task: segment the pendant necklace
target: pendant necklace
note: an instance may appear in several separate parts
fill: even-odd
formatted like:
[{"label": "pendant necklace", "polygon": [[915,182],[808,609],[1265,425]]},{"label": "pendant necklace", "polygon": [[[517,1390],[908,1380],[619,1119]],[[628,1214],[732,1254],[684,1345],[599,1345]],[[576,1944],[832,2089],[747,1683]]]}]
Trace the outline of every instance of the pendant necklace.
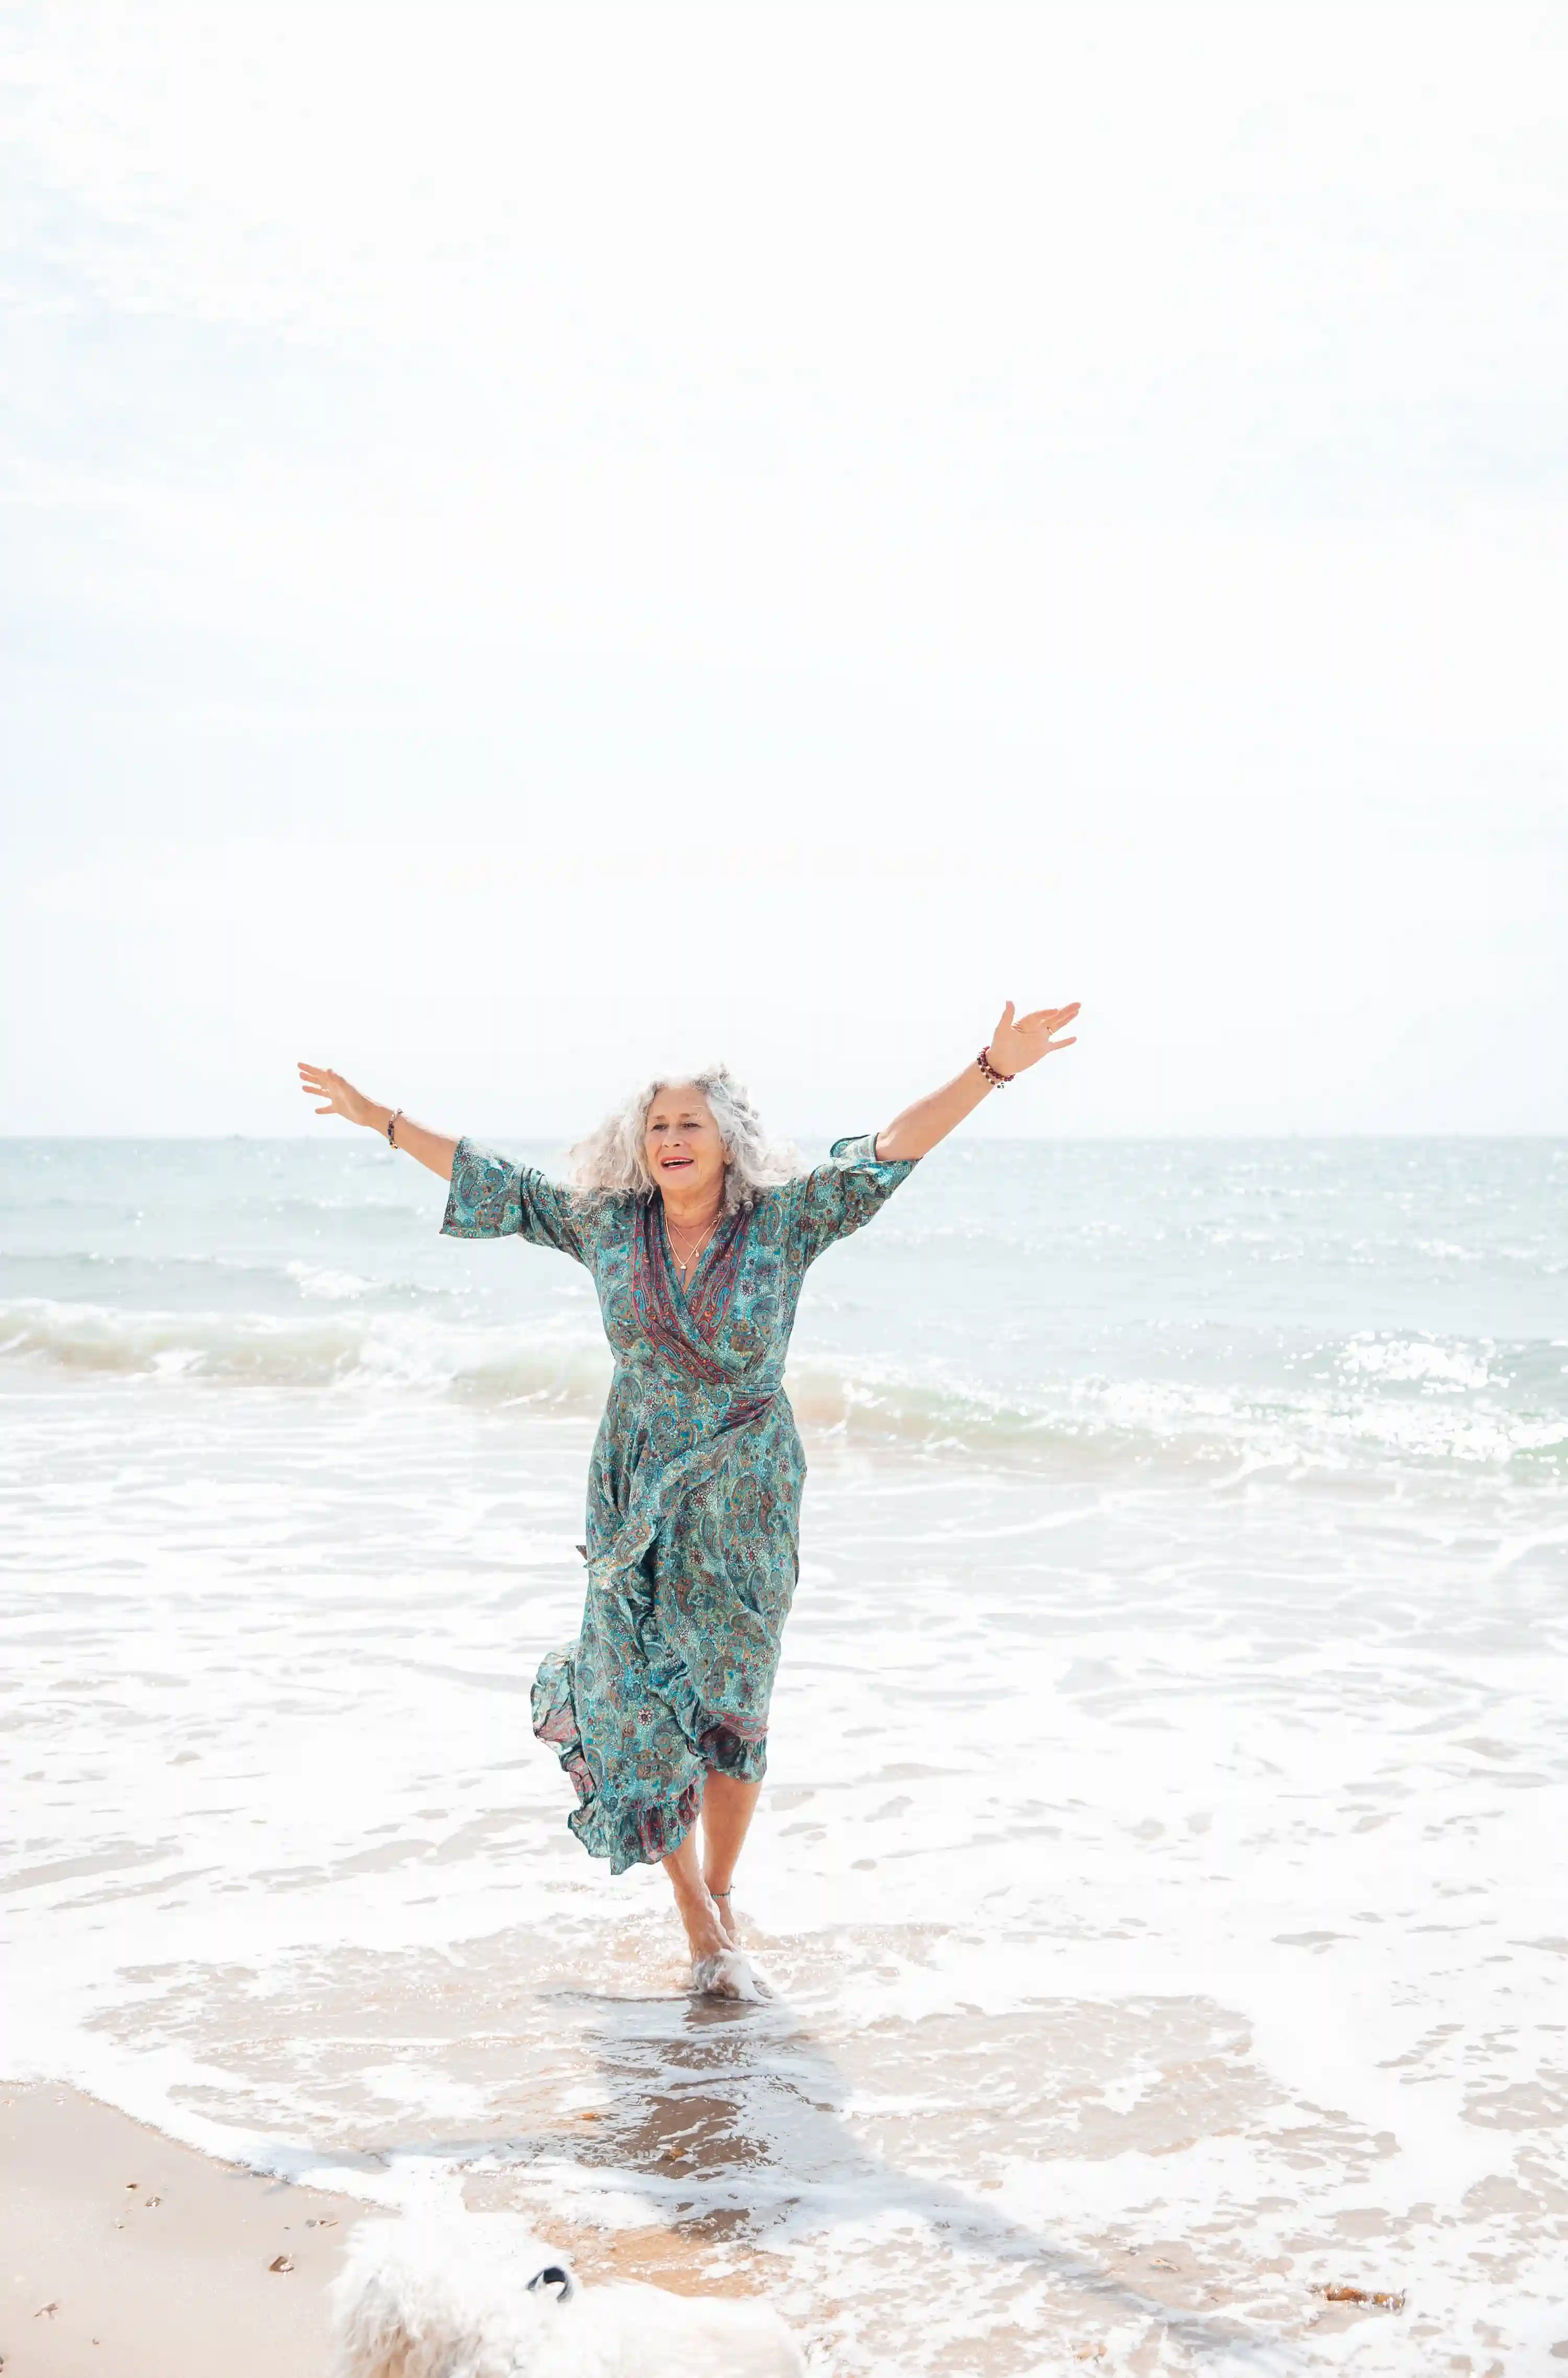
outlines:
[{"label": "pendant necklace", "polygon": [[675,1227],[666,1212],[664,1219],[666,1232],[673,1255],[676,1256],[676,1267],[679,1283],[684,1291],[691,1266],[700,1256],[716,1229],[717,1216],[683,1262],[679,1258],[675,1243]]}]

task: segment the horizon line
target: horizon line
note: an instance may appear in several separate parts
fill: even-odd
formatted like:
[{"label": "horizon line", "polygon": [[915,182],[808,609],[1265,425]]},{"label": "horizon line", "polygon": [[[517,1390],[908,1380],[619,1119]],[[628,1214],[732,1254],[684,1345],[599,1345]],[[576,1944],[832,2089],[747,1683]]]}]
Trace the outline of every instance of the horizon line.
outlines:
[{"label": "horizon line", "polygon": [[[1285,1144],[1299,1141],[1348,1143],[1382,1141],[1522,1141],[1568,1144],[1568,1128],[1394,1127],[1343,1129],[1161,1130],[1003,1135],[990,1132],[968,1139],[968,1146],[1194,1144],[1221,1145],[1252,1142]],[[331,1136],[301,1130],[261,1133],[238,1131],[0,1131],[0,1147],[44,1142],[212,1145],[236,1142],[257,1145],[328,1145]],[[580,1126],[564,1135],[533,1126],[521,1131],[502,1125],[492,1127],[532,1145],[576,1135]],[[829,1135],[823,1131],[801,1131],[798,1135],[808,1140]],[[475,1133],[459,1133],[458,1138],[478,1136]]]}]

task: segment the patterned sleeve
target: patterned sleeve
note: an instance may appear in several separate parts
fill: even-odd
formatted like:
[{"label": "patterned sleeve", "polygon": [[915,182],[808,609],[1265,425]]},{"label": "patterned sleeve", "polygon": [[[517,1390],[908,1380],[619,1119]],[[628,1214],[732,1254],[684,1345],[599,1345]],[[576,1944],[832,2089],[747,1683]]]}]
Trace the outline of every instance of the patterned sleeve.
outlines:
[{"label": "patterned sleeve", "polygon": [[795,1183],[793,1222],[805,1263],[810,1263],[830,1245],[868,1223],[915,1168],[916,1159],[883,1162],[875,1156],[875,1133],[837,1140],[826,1162],[817,1166]]},{"label": "patterned sleeve", "polygon": [[584,1261],[580,1216],[570,1194],[531,1167],[514,1165],[464,1137],[456,1145],[442,1233],[461,1238],[483,1239],[516,1235]]}]

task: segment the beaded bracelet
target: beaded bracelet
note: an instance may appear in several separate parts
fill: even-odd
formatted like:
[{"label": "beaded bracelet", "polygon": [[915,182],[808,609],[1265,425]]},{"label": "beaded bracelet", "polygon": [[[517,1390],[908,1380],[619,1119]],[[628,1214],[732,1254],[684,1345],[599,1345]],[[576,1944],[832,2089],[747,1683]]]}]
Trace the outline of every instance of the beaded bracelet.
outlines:
[{"label": "beaded bracelet", "polygon": [[989,1055],[989,1044],[978,1053],[976,1062],[987,1084],[994,1087],[1006,1087],[1014,1079],[1013,1075],[1002,1073],[992,1064]]},{"label": "beaded bracelet", "polygon": [[397,1145],[394,1134],[396,1122],[402,1117],[403,1110],[396,1110],[389,1118],[386,1132],[389,1146],[395,1149]]}]

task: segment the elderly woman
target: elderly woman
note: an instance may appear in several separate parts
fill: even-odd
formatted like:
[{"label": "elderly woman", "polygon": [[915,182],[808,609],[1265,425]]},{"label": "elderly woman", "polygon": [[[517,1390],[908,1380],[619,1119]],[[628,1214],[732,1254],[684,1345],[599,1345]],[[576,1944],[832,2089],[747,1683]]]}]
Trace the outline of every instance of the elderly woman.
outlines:
[{"label": "elderly woman", "polygon": [[728,1997],[759,1995],[760,1982],[736,1947],[732,1882],[764,1773],[770,1699],[797,1572],[798,1517],[806,1464],[781,1379],[805,1270],[825,1249],[868,1222],[921,1158],[999,1087],[1072,1040],[1059,1037],[1077,1005],[1015,1017],[1011,1003],[975,1063],[876,1134],[838,1141],[826,1162],[806,1171],[770,1145],[748,1095],[723,1068],[655,1081],[578,1147],[569,1186],[429,1129],[365,1098],[339,1075],[302,1063],[302,1085],[318,1109],[377,1131],[449,1183],[444,1231],[470,1239],[517,1235],[581,1261],[592,1276],[616,1366],[590,1469],[586,1523],[587,1597],[579,1638],[544,1660],[533,1689],[533,1730],[555,1748],[578,1794],[570,1829],[613,1872],[661,1861],[673,1884],[700,1991]]}]

